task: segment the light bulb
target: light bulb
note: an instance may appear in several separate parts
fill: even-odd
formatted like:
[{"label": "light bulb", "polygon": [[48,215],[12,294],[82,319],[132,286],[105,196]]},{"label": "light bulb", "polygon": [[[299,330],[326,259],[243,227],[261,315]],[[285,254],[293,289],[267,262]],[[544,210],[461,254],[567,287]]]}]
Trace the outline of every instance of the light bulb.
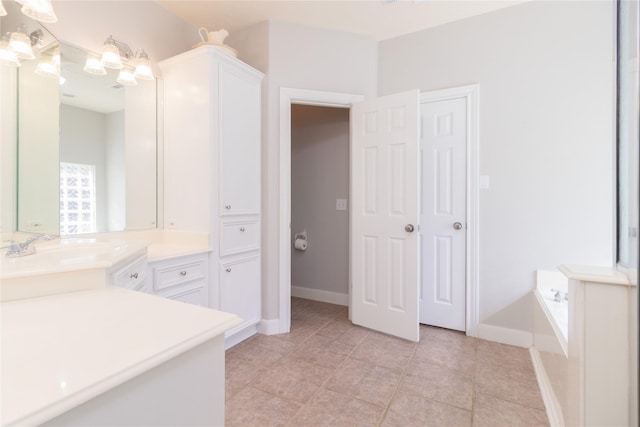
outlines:
[{"label": "light bulb", "polygon": [[21,10],[25,15],[39,21],[49,23],[53,23],[57,22],[57,18],[54,11],[50,0],[25,0],[21,2],[23,6]]},{"label": "light bulb", "polygon": [[36,74],[44,77],[55,78],[59,78],[59,68],[55,61],[53,57],[43,58],[38,64],[35,71]]},{"label": "light bulb", "polygon": [[15,52],[9,48],[8,43],[5,39],[0,42],[0,64],[4,66],[19,67],[21,64]]},{"label": "light bulb", "polygon": [[14,51],[17,57],[21,59],[34,59],[35,57],[31,45],[31,41],[29,37],[26,32],[26,28],[22,25],[18,27],[16,32],[11,33],[9,44],[9,48]]},{"label": "light bulb", "polygon": [[151,64],[147,54],[141,49],[138,53],[136,59],[136,66],[134,74],[135,77],[142,80],[155,80],[151,67]]},{"label": "light bulb", "polygon": [[137,84],[136,78],[134,76],[133,71],[132,69],[128,67],[124,67],[120,72],[117,81],[119,83],[126,86],[136,86]]},{"label": "light bulb", "polygon": [[106,75],[107,72],[101,60],[97,55],[88,52],[85,64],[83,68],[84,71],[90,74],[99,75]]},{"label": "light bulb", "polygon": [[123,64],[121,59],[119,50],[115,43],[115,40],[110,36],[104,44],[103,48],[102,57],[102,62],[105,67],[115,69],[123,69]]}]

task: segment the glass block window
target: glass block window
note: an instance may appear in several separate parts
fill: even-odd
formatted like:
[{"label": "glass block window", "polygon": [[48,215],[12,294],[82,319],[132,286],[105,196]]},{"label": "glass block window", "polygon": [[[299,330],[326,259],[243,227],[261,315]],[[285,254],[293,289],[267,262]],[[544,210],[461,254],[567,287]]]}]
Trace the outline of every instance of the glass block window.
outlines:
[{"label": "glass block window", "polygon": [[95,233],[97,230],[96,212],[95,165],[88,165],[60,162],[60,233],[63,235],[89,233]]}]

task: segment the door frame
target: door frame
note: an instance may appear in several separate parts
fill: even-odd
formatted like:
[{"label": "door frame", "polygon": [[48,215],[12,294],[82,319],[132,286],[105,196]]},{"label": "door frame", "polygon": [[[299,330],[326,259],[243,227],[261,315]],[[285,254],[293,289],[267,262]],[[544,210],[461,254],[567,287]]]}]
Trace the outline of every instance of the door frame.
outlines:
[{"label": "door frame", "polygon": [[279,161],[280,165],[279,178],[279,276],[279,312],[278,333],[286,333],[290,331],[291,306],[291,236],[290,228],[291,220],[291,104],[297,104],[350,109],[353,103],[364,101],[364,95],[331,92],[303,89],[288,88],[282,87],[280,91],[280,115],[279,122],[280,126]]},{"label": "door frame", "polygon": [[[291,215],[291,104],[297,104],[341,108],[350,108],[352,103],[364,101],[363,95],[281,87],[280,91],[279,148],[279,237],[278,261],[279,267],[279,306],[278,333],[286,333],[290,331],[291,303],[291,235],[290,231]],[[479,321],[479,84],[463,86],[420,93],[420,104],[465,97],[467,109],[467,150],[466,163],[467,173],[466,216],[467,214],[465,275],[466,289],[466,334],[477,338]]]},{"label": "door frame", "polygon": [[479,84],[470,85],[420,93],[420,104],[455,99],[464,98],[466,102],[467,121],[466,126],[467,131],[466,142],[466,169],[467,173],[466,186],[466,223],[465,284],[466,292],[465,299],[465,323],[466,335],[478,337],[479,311]]}]

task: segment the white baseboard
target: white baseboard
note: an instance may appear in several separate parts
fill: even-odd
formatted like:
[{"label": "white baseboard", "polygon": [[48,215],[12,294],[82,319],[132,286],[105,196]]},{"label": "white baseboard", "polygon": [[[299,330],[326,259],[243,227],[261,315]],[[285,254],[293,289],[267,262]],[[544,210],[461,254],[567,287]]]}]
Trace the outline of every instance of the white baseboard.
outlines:
[{"label": "white baseboard", "polygon": [[291,286],[291,296],[307,299],[344,306],[349,306],[349,298],[348,294],[334,292],[315,289],[301,287],[295,286]]},{"label": "white baseboard", "polygon": [[478,324],[478,338],[501,343],[520,347],[529,348],[533,345],[533,334],[530,332],[486,324]]},{"label": "white baseboard", "polygon": [[280,319],[263,319],[257,326],[258,333],[266,335],[273,335],[281,333],[279,329],[280,327]]},{"label": "white baseboard", "polygon": [[536,376],[546,410],[547,416],[551,427],[564,427],[564,421],[560,404],[554,392],[547,374],[539,352],[535,347],[530,347],[530,353]]},{"label": "white baseboard", "polygon": [[233,328],[225,333],[225,351],[232,347],[249,338],[257,333],[257,324],[250,324],[248,325],[240,325],[240,327]]}]

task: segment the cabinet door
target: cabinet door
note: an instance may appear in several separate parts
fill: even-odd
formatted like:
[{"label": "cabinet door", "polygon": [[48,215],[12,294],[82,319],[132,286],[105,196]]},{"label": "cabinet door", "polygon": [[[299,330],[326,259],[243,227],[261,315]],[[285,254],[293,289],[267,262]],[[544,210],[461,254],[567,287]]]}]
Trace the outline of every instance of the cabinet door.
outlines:
[{"label": "cabinet door", "polygon": [[220,310],[236,314],[241,317],[246,324],[260,322],[261,314],[260,264],[259,255],[254,257],[231,261],[221,262],[220,269]]},{"label": "cabinet door", "polygon": [[220,186],[219,197],[220,215],[235,214],[260,214],[260,151],[261,129],[260,97],[261,83],[259,79],[222,62],[219,69],[219,132],[220,142],[219,172]]}]

